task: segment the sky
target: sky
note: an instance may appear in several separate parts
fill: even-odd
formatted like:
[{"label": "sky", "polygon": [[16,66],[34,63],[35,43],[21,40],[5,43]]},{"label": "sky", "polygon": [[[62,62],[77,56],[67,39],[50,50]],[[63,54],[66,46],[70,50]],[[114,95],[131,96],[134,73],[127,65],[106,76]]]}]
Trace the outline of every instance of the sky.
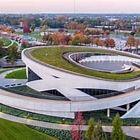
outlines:
[{"label": "sky", "polygon": [[140,0],[0,0],[0,13],[74,13],[74,8],[76,12],[77,13],[140,13]]}]

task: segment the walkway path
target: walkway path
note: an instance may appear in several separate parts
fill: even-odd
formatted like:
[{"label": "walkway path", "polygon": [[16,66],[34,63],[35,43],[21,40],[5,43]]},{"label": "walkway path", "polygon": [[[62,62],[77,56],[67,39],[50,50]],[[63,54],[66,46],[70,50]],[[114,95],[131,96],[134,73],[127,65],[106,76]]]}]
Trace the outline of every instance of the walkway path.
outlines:
[{"label": "walkway path", "polygon": [[[52,129],[67,130],[71,130],[72,125],[71,127],[71,125],[61,124],[52,123],[40,121],[28,119],[17,117],[10,115],[2,113],[0,113],[0,118],[15,122],[16,122],[28,125],[40,127]],[[129,136],[140,139],[140,126],[124,126],[123,129],[124,133]],[[112,127],[110,126],[103,126],[103,130],[106,132],[110,132],[112,131]],[[82,130],[86,130],[87,129],[87,125],[84,125],[82,128]]]},{"label": "walkway path", "polygon": [[14,43],[17,44],[18,50],[19,52],[20,50],[20,45],[17,41],[10,39],[11,42],[8,46],[4,46],[5,50],[6,49],[14,45]]},{"label": "walkway path", "polygon": [[4,46],[4,48],[8,48],[12,46],[13,45],[15,41],[11,40],[10,39],[11,43],[7,46]]}]

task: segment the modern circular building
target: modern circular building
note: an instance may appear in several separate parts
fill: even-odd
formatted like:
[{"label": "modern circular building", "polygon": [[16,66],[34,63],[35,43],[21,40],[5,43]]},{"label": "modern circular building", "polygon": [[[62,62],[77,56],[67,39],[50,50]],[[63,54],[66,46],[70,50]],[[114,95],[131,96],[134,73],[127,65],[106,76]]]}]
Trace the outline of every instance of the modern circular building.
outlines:
[{"label": "modern circular building", "polygon": [[109,118],[110,114],[110,110],[124,111],[122,118],[131,118],[140,116],[140,111],[138,110],[140,97],[140,79],[138,78],[140,74],[139,63],[140,65],[140,57],[136,55],[128,53],[112,50],[97,48],[75,47],[70,46],[62,47],[58,47],[37,47],[24,50],[22,54],[22,59],[26,65],[27,76],[28,78],[27,86],[37,91],[42,92],[48,96],[48,99],[39,99],[27,98],[21,103],[23,104],[18,104],[20,109],[31,111],[36,113],[69,118],[74,118],[76,112],[87,112],[101,110],[106,110]]}]

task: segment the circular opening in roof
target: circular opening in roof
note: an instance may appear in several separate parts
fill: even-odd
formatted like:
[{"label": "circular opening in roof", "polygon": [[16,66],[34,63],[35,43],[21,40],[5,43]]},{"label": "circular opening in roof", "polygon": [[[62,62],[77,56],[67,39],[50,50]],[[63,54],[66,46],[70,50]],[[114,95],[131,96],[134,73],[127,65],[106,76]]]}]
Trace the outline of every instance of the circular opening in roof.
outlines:
[{"label": "circular opening in roof", "polygon": [[134,68],[133,64],[139,62],[140,62],[140,60],[138,59],[132,58],[125,56],[118,55],[104,54],[96,54],[88,52],[80,52],[76,53],[73,53],[68,55],[68,59],[72,62],[79,66],[83,67],[87,69],[94,70],[102,72],[113,73],[126,73],[131,72],[135,69]]}]

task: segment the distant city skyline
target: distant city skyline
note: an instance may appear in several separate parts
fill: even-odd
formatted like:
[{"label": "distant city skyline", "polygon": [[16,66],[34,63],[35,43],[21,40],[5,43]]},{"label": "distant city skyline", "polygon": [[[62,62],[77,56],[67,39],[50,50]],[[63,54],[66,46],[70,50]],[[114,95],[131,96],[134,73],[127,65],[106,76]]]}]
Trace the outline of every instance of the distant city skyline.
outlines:
[{"label": "distant city skyline", "polygon": [[74,13],[74,11],[77,13],[140,13],[140,0],[75,0],[75,3],[74,0],[0,0],[0,13]]}]

